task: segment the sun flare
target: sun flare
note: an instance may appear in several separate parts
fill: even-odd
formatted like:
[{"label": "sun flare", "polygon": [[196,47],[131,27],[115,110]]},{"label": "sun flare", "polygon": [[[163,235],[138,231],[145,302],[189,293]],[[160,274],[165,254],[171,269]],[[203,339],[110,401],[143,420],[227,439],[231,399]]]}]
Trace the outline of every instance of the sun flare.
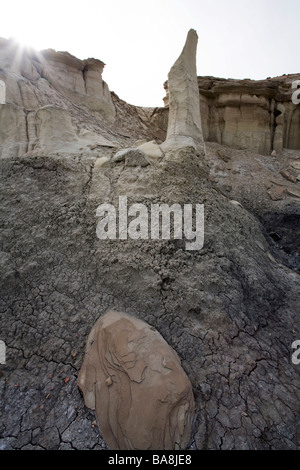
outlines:
[{"label": "sun flare", "polygon": [[29,58],[34,56],[38,58],[40,55],[39,51],[27,40],[23,39],[25,38],[20,39],[16,36],[9,38],[9,41],[11,49],[11,56],[13,59],[11,64],[11,68],[17,72],[21,70],[26,70],[26,65]]}]

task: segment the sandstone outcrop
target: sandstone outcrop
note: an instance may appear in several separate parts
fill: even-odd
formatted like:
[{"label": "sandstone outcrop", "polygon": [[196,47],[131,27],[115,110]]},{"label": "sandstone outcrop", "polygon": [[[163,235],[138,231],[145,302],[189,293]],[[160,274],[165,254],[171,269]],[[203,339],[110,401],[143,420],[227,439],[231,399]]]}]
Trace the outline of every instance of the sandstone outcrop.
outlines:
[{"label": "sandstone outcrop", "polygon": [[71,100],[73,104],[84,105],[94,111],[98,111],[107,121],[113,121],[115,117],[115,108],[107,85],[102,78],[102,73],[105,65],[102,61],[90,58],[83,61],[66,52],[60,52],[50,49],[38,52],[33,50],[23,49],[12,40],[1,40],[0,42],[0,61],[3,66],[0,75],[2,80],[6,83],[7,93],[7,102],[33,110],[50,103],[44,102],[51,97],[56,100],[56,104],[62,103],[64,98]]},{"label": "sandstone outcrop", "polygon": [[197,79],[196,62],[196,56],[198,37],[195,30],[189,30],[186,41],[181,54],[172,67],[168,75],[169,111],[168,125],[166,141],[162,145],[163,150],[166,151],[188,147],[194,147],[200,155],[205,155],[205,145],[203,140],[199,102],[199,95]]},{"label": "sandstone outcrop", "polygon": [[[198,38],[197,34],[195,30],[190,30],[181,54],[171,69],[168,76],[169,90],[168,89],[169,105],[169,110],[166,140],[160,146],[154,140],[136,145],[136,149],[129,148],[121,150],[113,157],[113,161],[121,161],[125,159],[127,166],[146,166],[150,163],[146,155],[148,155],[154,164],[164,155],[168,158],[174,161],[179,151],[186,148],[190,148],[195,150],[199,156],[205,156],[205,146],[202,134],[196,66],[196,54]],[[157,131],[152,118],[152,130],[155,134]]]},{"label": "sandstone outcrop", "polygon": [[124,102],[111,92],[102,77],[104,65],[102,61],[92,58],[81,60],[66,52],[58,52],[50,49],[39,52],[20,48],[13,40],[0,39],[0,83],[2,87],[0,93],[0,103],[4,102],[1,108],[0,157],[11,155],[21,156],[29,152],[33,155],[40,155],[45,152],[50,153],[96,154],[100,147],[118,148],[139,138],[153,138],[148,125],[150,111],[146,108],[136,108]]},{"label": "sandstone outcrop", "polygon": [[129,167],[144,167],[149,165],[150,163],[145,152],[139,148],[126,148],[128,149],[123,149],[118,151],[114,156],[112,159],[113,162],[120,162],[124,161],[126,166]]},{"label": "sandstone outcrop", "polygon": [[41,69],[41,74],[51,85],[74,103],[87,106],[90,110],[100,112],[106,120],[113,122],[115,118],[115,111],[108,85],[103,81],[102,76],[105,64],[99,60],[91,58],[84,60],[80,60],[66,52],[59,52],[49,49],[40,53],[36,58]]},{"label": "sandstone outcrop", "polygon": [[290,76],[271,78],[264,80],[227,80],[208,78],[199,78],[200,106],[203,110],[204,133],[206,140],[212,141],[240,149],[249,149],[262,154],[270,154],[272,150],[280,152],[285,148],[300,149],[300,108],[293,103],[291,97],[293,81],[297,78],[295,74]]},{"label": "sandstone outcrop", "polygon": [[168,450],[185,448],[190,438],[194,404],[192,388],[189,380],[182,368],[178,356],[155,329],[137,318],[119,312],[111,311],[100,317],[93,327],[88,338],[84,360],[78,378],[78,383],[83,393],[86,405],[95,411],[101,432],[111,449],[132,450]]}]

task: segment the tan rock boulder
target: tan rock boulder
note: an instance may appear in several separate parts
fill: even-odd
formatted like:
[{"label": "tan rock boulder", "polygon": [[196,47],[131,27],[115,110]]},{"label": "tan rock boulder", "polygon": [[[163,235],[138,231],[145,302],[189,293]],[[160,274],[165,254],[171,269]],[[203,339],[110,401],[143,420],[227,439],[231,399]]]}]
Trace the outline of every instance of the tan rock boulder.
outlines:
[{"label": "tan rock boulder", "polygon": [[[284,149],[300,149],[299,125],[300,121],[300,107],[292,102],[293,83],[299,78],[299,74],[290,74],[261,80],[239,79],[227,79],[208,76],[198,76],[201,120],[204,142],[216,142],[226,146],[238,149],[248,149],[260,154],[269,155],[274,150],[279,157]],[[160,132],[166,131],[167,127],[165,123],[168,114],[169,98],[169,84],[167,80],[164,85],[167,94],[164,99],[165,109],[154,113],[151,119]]]},{"label": "tan rock boulder", "polygon": [[111,311],[100,317],[92,329],[88,338],[84,360],[78,378],[78,384],[83,393],[86,406],[95,410],[97,421],[103,437],[111,448],[124,450],[135,449],[143,450],[150,449],[177,449],[186,447],[190,437],[192,417],[194,409],[194,401],[191,384],[181,366],[178,356],[155,329],[139,319],[119,312]]}]

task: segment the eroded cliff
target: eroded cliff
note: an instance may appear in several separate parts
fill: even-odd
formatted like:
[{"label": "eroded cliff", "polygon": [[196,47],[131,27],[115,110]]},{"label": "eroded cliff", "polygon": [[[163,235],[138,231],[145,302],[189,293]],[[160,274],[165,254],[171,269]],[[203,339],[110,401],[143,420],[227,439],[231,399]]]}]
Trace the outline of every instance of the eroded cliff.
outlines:
[{"label": "eroded cliff", "polygon": [[91,153],[98,147],[119,147],[134,139],[149,137],[148,125],[150,109],[132,106],[119,99],[116,94],[111,93],[102,78],[104,63],[96,59],[80,60],[66,52],[57,52],[51,49],[39,52],[23,49],[12,40],[0,39],[0,80],[5,84],[6,92],[5,105],[0,106],[0,155],[9,157],[27,154],[62,153],[72,152],[74,154]]},{"label": "eroded cliff", "polygon": [[[202,126],[205,141],[214,142],[238,149],[251,150],[260,154],[270,154],[274,149],[278,154],[284,149],[300,149],[299,131],[300,125],[300,108],[293,103],[292,96],[294,90],[291,85],[299,78],[299,74],[294,74],[260,80],[253,80],[247,79],[241,80],[210,77],[198,77]],[[169,98],[168,93],[168,82],[165,82],[165,88],[167,93],[164,99],[166,110],[157,112],[165,115],[165,120],[161,117],[157,119],[162,129],[166,128]]]}]

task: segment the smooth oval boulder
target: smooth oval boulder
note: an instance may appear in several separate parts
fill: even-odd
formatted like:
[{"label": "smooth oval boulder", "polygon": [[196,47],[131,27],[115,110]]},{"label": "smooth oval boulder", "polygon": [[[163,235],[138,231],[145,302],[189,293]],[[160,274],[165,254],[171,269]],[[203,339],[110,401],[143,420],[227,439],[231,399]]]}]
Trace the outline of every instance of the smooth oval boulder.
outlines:
[{"label": "smooth oval boulder", "polygon": [[98,319],[88,337],[84,359],[78,378],[78,385],[82,391],[86,406],[94,410],[100,431],[110,448],[116,450],[169,450],[186,448],[190,438],[194,407],[194,399],[191,384],[181,365],[178,355],[155,329],[140,319],[115,311],[110,311]]}]

